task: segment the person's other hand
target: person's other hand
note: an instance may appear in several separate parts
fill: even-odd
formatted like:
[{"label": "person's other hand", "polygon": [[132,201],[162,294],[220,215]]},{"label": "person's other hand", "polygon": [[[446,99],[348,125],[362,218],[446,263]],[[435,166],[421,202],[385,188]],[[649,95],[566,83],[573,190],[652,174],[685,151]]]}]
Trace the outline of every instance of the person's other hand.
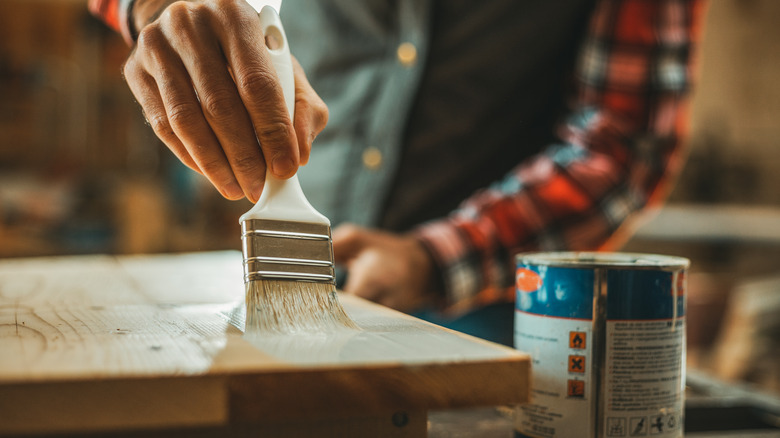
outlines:
[{"label": "person's other hand", "polygon": [[203,174],[227,199],[239,199],[244,196],[255,203],[262,192],[267,166],[277,178],[289,178],[308,160],[313,138],[324,128],[328,116],[327,107],[310,86],[300,65],[293,59],[295,75],[295,121],[290,120],[274,68],[268,56],[257,13],[245,0],[207,0],[199,1],[137,0],[132,14],[139,32],[138,40],[124,67],[124,76],[154,132],[185,165]]},{"label": "person's other hand", "polygon": [[414,238],[347,224],[338,227],[332,232],[335,262],[344,265],[348,271],[347,281],[344,287],[344,291],[398,310],[408,312],[418,310],[433,304],[437,295],[433,280],[434,272],[433,261],[420,242]]}]

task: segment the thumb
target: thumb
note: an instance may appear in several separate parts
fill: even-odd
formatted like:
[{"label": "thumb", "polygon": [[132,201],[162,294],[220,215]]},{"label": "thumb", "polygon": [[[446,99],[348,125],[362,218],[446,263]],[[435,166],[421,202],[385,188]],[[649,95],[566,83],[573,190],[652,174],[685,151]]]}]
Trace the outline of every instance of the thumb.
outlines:
[{"label": "thumb", "polygon": [[368,244],[369,240],[368,236],[369,234],[365,228],[352,224],[342,224],[332,231],[332,239],[334,254],[334,259],[337,264],[346,264],[357,256]]},{"label": "thumb", "polygon": [[350,265],[349,274],[343,289],[347,293],[356,295],[362,298],[377,302],[383,294],[384,290],[383,284],[377,281],[376,272],[377,261],[376,254],[371,251],[366,251],[358,254],[351,260]]}]

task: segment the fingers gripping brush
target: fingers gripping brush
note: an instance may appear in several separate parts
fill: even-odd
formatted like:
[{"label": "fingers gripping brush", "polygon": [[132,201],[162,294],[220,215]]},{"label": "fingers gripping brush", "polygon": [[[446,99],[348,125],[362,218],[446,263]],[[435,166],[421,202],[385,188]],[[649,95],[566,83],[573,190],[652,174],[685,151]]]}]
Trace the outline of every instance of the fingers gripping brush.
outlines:
[{"label": "fingers gripping brush", "polygon": [[[296,175],[286,180],[277,179],[268,172],[264,189],[256,205],[241,217],[244,276],[246,295],[246,333],[283,333],[331,331],[342,328],[358,328],[341,307],[336,293],[330,221],[312,207],[304,195]],[[292,119],[294,110],[294,80],[291,59],[286,37],[276,10],[269,5],[261,9],[259,16],[271,58],[282,87],[288,111]]]}]

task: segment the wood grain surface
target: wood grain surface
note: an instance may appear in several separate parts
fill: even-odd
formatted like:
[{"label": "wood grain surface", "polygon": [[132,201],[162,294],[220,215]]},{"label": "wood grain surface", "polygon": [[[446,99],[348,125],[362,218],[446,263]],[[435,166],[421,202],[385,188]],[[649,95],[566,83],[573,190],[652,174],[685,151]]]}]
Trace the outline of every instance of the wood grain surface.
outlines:
[{"label": "wood grain surface", "polygon": [[[404,411],[416,419],[434,409],[522,403],[528,399],[529,358],[526,354],[450,331],[351,296],[341,296],[345,309],[362,329],[335,333],[279,336],[252,336],[243,334],[244,303],[240,252],[117,257],[93,256],[0,260],[0,434],[121,430],[181,427],[209,427],[253,423],[273,429],[275,424],[338,424],[340,418],[360,419],[365,425]],[[425,421],[415,420],[410,425],[419,428]]]}]

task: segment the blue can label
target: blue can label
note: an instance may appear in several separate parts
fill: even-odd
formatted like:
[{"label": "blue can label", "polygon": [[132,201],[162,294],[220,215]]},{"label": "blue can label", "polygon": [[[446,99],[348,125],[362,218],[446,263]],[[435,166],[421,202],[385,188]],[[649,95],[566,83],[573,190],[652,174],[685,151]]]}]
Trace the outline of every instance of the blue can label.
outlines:
[{"label": "blue can label", "polygon": [[515,336],[516,347],[532,356],[532,401],[519,409],[515,436],[539,438],[570,437],[654,436],[666,438],[682,436],[684,333],[685,298],[684,293],[684,270],[585,268],[521,264],[517,268],[516,284],[517,290]]}]

